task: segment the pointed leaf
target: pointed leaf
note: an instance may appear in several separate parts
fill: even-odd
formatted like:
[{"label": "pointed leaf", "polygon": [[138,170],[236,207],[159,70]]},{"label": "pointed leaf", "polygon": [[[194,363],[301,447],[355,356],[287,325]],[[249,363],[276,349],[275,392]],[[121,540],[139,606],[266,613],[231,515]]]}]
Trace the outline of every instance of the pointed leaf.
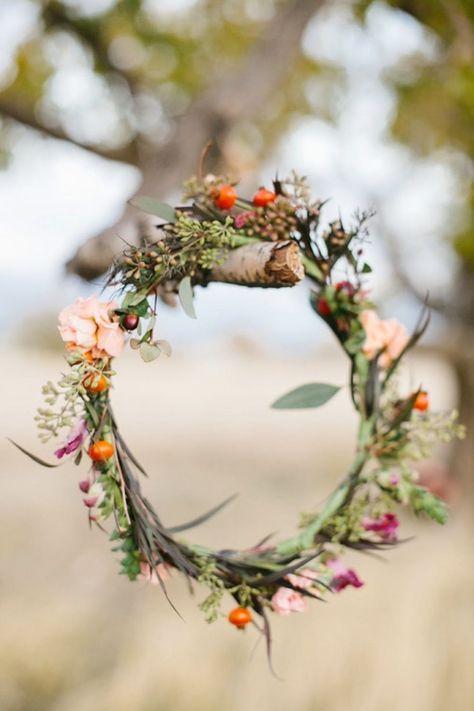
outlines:
[{"label": "pointed leaf", "polygon": [[341,388],[334,385],[322,383],[310,383],[299,387],[291,391],[278,399],[272,404],[272,408],[277,409],[295,409],[316,408],[322,406],[332,398]]},{"label": "pointed leaf", "polygon": [[193,293],[192,289],[191,280],[189,276],[185,276],[181,281],[179,285],[178,293],[181,304],[186,314],[191,318],[196,319],[196,317],[193,300]]},{"label": "pointed leaf", "polygon": [[9,438],[6,438],[23,453],[37,463],[45,467],[49,468],[53,468],[57,467],[61,465],[61,463],[53,464],[45,461],[38,457],[34,454],[30,452],[14,441]]},{"label": "pointed leaf", "polygon": [[146,196],[137,196],[128,201],[131,205],[140,209],[145,212],[159,217],[163,219],[168,223],[172,223],[176,222],[176,214],[173,207],[152,197]]}]

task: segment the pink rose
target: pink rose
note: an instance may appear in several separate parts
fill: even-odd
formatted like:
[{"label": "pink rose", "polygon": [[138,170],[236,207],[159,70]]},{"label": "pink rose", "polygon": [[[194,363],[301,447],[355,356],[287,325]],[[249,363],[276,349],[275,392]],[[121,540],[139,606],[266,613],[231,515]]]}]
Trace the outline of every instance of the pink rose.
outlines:
[{"label": "pink rose", "polygon": [[370,531],[378,533],[383,540],[390,541],[397,541],[397,530],[399,526],[399,522],[397,516],[392,513],[387,513],[376,519],[368,517],[364,517],[362,521],[362,525],[366,531]]},{"label": "pink rose", "polygon": [[151,567],[146,561],[140,561],[140,573],[138,578],[154,585],[158,585],[160,580],[165,581],[169,579],[171,567],[165,563],[159,563],[153,570]]},{"label": "pink rose", "polygon": [[381,351],[383,351],[379,359],[380,366],[387,369],[391,364],[401,353],[405,347],[409,339],[407,332],[404,326],[395,319],[387,320],[380,319],[374,310],[365,310],[360,315],[360,320],[366,334],[366,339],[362,349],[368,359],[372,359]]},{"label": "pink rose", "polygon": [[317,574],[312,570],[307,568],[300,571],[299,574],[288,574],[285,578],[295,587],[302,589],[307,589],[314,585],[314,583],[317,578]]},{"label": "pink rose", "polygon": [[331,588],[336,592],[340,592],[348,586],[352,586],[358,588],[363,586],[363,582],[359,578],[355,571],[346,567],[340,559],[334,559],[327,561],[326,565],[332,570],[333,574],[331,582]]},{"label": "pink rose", "polygon": [[284,587],[280,587],[272,597],[271,602],[273,609],[277,614],[284,615],[290,614],[292,612],[303,612],[306,608],[306,602],[301,594],[289,588]]},{"label": "pink rose", "polygon": [[64,308],[59,315],[59,331],[62,338],[70,349],[78,348],[92,351],[93,357],[99,357],[105,354],[112,356],[119,356],[124,346],[125,335],[118,321],[113,321],[110,316],[109,311],[117,307],[116,302],[99,302],[96,296],[92,296],[86,299],[79,298],[72,304]]}]

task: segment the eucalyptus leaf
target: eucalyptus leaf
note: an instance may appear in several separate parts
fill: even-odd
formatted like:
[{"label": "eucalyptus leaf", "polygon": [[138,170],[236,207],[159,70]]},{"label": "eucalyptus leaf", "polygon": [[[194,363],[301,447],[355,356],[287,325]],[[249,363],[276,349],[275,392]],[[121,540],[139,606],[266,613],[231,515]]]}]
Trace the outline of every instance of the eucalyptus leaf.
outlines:
[{"label": "eucalyptus leaf", "polygon": [[191,318],[196,319],[196,315],[194,307],[192,286],[190,277],[186,275],[181,281],[179,285],[178,292],[180,302],[186,314]]},{"label": "eucalyptus leaf", "polygon": [[322,383],[310,383],[301,386],[289,392],[275,401],[271,407],[275,409],[295,409],[316,408],[322,406],[327,402],[340,390],[340,386]]},{"label": "eucalyptus leaf", "polygon": [[168,223],[172,223],[176,222],[176,214],[173,207],[154,198],[149,196],[138,196],[131,199],[129,202],[132,206],[136,207],[147,213],[157,216],[163,219]]},{"label": "eucalyptus leaf", "polygon": [[157,345],[146,342],[142,342],[140,346],[140,353],[141,357],[144,362],[150,362],[154,360],[160,356],[161,350]]},{"label": "eucalyptus leaf", "polygon": [[155,342],[156,344],[167,357],[171,356],[172,352],[172,348],[169,342],[165,340],[162,339]]}]

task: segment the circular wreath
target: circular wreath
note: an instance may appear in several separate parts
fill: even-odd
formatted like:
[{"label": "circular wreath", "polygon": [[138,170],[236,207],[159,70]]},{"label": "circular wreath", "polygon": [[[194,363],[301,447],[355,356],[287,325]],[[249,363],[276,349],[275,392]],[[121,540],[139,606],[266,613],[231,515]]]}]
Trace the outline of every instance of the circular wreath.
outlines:
[{"label": "circular wreath", "polygon": [[[136,198],[132,204],[160,218],[155,242],[129,247],[117,258],[106,283],[116,289],[120,301],[101,302],[96,296],[77,300],[59,314],[59,331],[67,347],[69,370],[56,385],[48,381],[43,390],[47,406],[38,410],[37,423],[44,443],[68,429],[64,442],[54,453],[59,460],[70,454],[79,466],[84,455],[90,465],[87,477],[78,483],[90,522],[105,531],[104,522],[111,520],[113,549],[120,553],[121,572],[131,580],[144,579],[160,585],[166,595],[166,580],[175,570],[209,588],[200,606],[210,623],[217,619],[224,594],[230,594],[237,605],[227,617],[240,630],[251,622],[264,634],[270,647],[270,613],[287,614],[304,610],[309,599],[321,600],[327,593],[363,585],[356,572],[346,567],[340,557],[345,549],[384,549],[397,544],[399,522],[393,508],[400,503],[443,524],[446,519],[445,503],[417,483],[414,463],[427,455],[435,442],[463,435],[454,413],[432,413],[426,391],[401,392],[396,378],[402,358],[424,333],[430,317],[426,305],[411,337],[397,320],[381,320],[375,311],[365,283],[371,269],[363,257],[368,212],[357,214],[350,228],[337,219],[324,229],[319,226],[323,202],[311,198],[306,181],[296,175],[273,182],[273,190],[259,188],[250,201],[241,197],[230,179],[209,175],[202,179],[193,178],[185,185],[185,201],[191,204],[174,208],[147,197]],[[189,522],[173,528],[166,527],[141,490],[138,474],[146,474],[124,441],[111,407],[112,362],[127,342],[146,362],[171,352],[168,342],[154,338],[158,298],[168,302],[179,299],[185,312],[194,319],[193,288],[217,281],[256,287],[291,287],[307,278],[311,284],[310,306],[332,331],[348,359],[350,397],[359,417],[357,444],[352,465],[320,511],[303,514],[297,535],[275,543],[267,537],[248,550],[214,550],[183,539],[180,535],[217,513],[228,501]],[[319,408],[340,389],[331,384],[311,383],[297,388],[272,403],[274,408]],[[58,466],[43,461],[20,447],[24,452],[45,466]]]}]

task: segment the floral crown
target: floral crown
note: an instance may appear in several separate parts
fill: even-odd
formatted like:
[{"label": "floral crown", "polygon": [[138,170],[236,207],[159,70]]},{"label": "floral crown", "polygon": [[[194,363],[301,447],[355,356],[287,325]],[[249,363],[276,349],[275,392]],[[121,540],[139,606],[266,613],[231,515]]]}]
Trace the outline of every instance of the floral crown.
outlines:
[{"label": "floral crown", "polygon": [[[304,611],[309,600],[320,600],[332,592],[364,585],[357,574],[340,559],[346,549],[373,550],[387,549],[397,544],[399,523],[395,510],[399,504],[444,524],[446,517],[445,503],[418,483],[414,462],[428,455],[434,444],[463,434],[454,413],[432,413],[428,395],[422,388],[402,393],[396,379],[401,360],[424,333],[430,317],[426,305],[411,336],[397,320],[380,320],[370,300],[365,282],[371,269],[363,257],[368,213],[357,214],[349,229],[338,219],[325,228],[319,226],[323,202],[312,200],[305,180],[294,175],[286,180],[274,180],[273,189],[259,188],[250,201],[241,197],[230,179],[209,175],[202,179],[193,178],[185,186],[186,205],[175,208],[147,197],[136,198],[132,204],[160,218],[155,241],[128,248],[116,259],[106,284],[115,287],[118,301],[101,302],[96,296],[77,300],[59,314],[59,331],[68,351],[69,372],[55,384],[48,382],[43,388],[46,404],[35,417],[44,443],[68,430],[55,455],[60,460],[71,455],[78,466],[85,457],[89,474],[78,483],[89,522],[108,532],[114,550],[120,554],[121,572],[133,581],[139,579],[160,585],[167,597],[166,580],[177,572],[209,589],[200,606],[209,622],[217,620],[224,595],[229,594],[237,604],[228,614],[229,623],[242,630],[251,622],[265,637],[270,648],[270,615]],[[213,550],[185,539],[182,534],[217,513],[228,500],[193,520],[173,528],[165,527],[140,488],[139,474],[146,474],[122,437],[110,403],[114,358],[120,356],[126,342],[147,362],[172,351],[166,340],[154,338],[158,297],[167,302],[179,299],[185,312],[194,319],[193,288],[217,281],[255,287],[290,288],[307,278],[311,285],[310,306],[332,331],[348,360],[350,398],[360,420],[353,463],[321,510],[302,514],[298,534],[276,543],[270,537],[245,550]],[[314,408],[322,406],[340,390],[336,385],[309,382],[274,401],[273,408]],[[18,447],[36,461],[47,466],[58,466],[44,461]]]}]

